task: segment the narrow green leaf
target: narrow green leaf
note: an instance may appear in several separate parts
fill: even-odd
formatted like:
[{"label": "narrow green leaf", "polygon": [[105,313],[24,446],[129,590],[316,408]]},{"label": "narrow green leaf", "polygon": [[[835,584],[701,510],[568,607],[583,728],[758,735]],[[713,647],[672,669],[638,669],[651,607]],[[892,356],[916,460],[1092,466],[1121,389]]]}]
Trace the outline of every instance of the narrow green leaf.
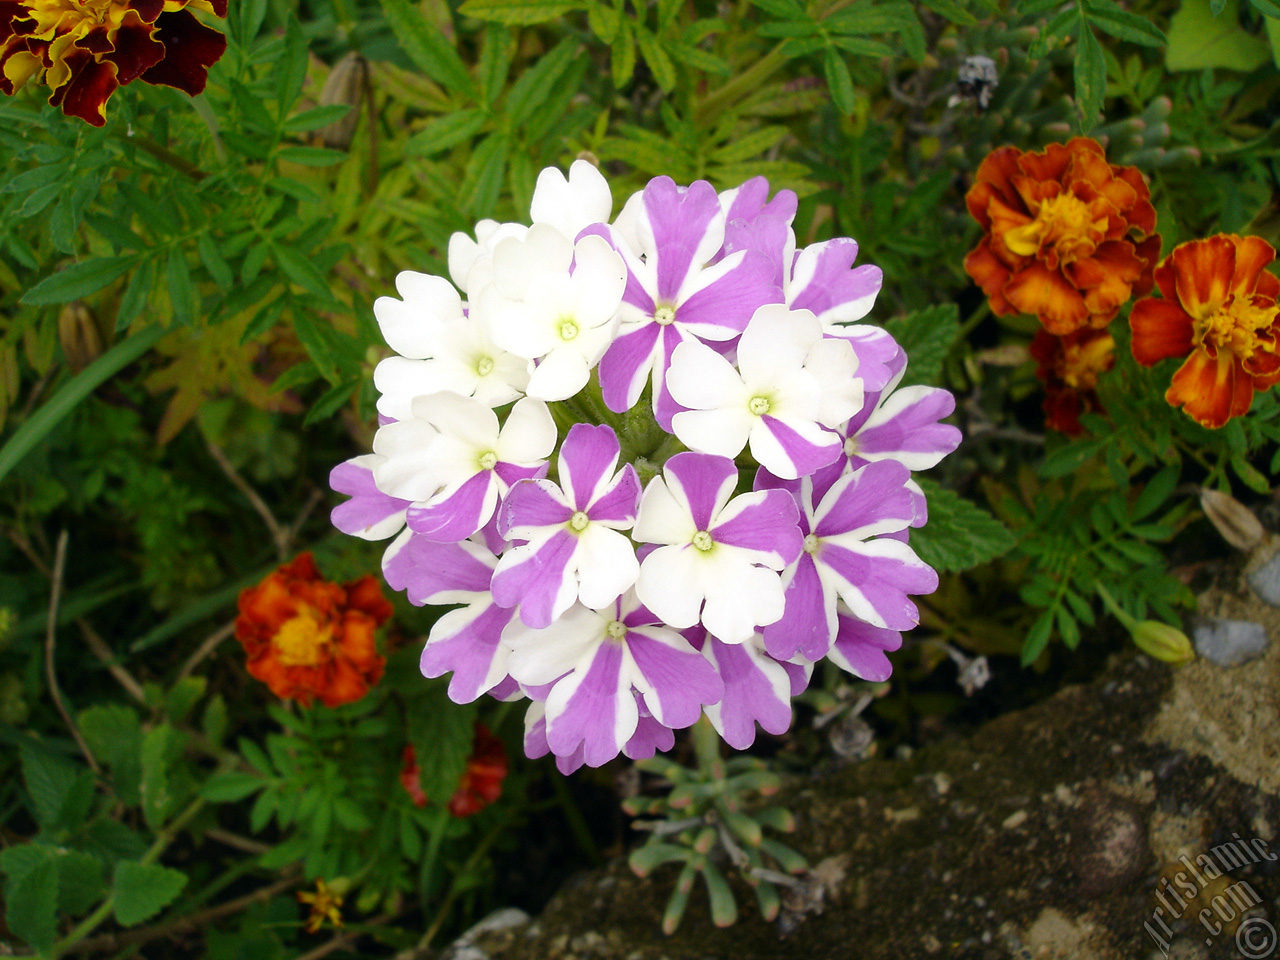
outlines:
[{"label": "narrow green leaf", "polygon": [[511,64],[511,32],[500,24],[490,24],[486,27],[478,65],[478,71],[482,102],[487,107],[495,101],[504,87]]},{"label": "narrow green leaf", "polygon": [[342,151],[319,147],[290,146],[279,149],[278,157],[282,160],[310,167],[326,167],[333,166],[344,161],[348,155]]},{"label": "narrow green leaf", "polygon": [[673,90],[677,82],[677,77],[675,67],[659,40],[646,28],[640,24],[635,24],[635,33],[640,52],[661,89],[668,92]]},{"label": "narrow green leaf", "polygon": [[151,259],[145,259],[140,262],[129,281],[118,305],[115,326],[116,332],[120,332],[128,328],[141,313],[145,307],[155,279],[155,262]]},{"label": "narrow green leaf", "polygon": [[230,289],[234,282],[234,276],[211,233],[205,232],[199,235],[197,245],[201,261],[211,277],[220,290],[226,291]]},{"label": "narrow green leaf", "polygon": [[37,306],[66,303],[100,290],[125,273],[138,259],[133,256],[118,256],[92,258],[65,268],[40,281],[21,298],[20,303],[29,306]]},{"label": "narrow green leaf", "polygon": [[284,132],[292,134],[310,132],[340,120],[348,114],[353,107],[346,104],[334,104],[311,108],[289,118],[283,125]]},{"label": "narrow green leaf", "polygon": [[430,157],[467,141],[482,129],[488,121],[488,113],[478,107],[449,113],[434,118],[404,143],[405,156]]},{"label": "narrow green leaf", "polygon": [[1106,90],[1106,61],[1101,45],[1091,30],[1082,24],[1078,37],[1074,66],[1075,95],[1083,131],[1087,131],[1095,125],[1102,108]]},{"label": "narrow green leaf", "polygon": [[523,26],[540,23],[555,19],[573,10],[587,8],[589,4],[580,0],[573,2],[558,2],[554,0],[467,0],[459,8],[460,13],[483,20],[515,26]]},{"label": "narrow green leaf", "polygon": [[845,117],[851,115],[857,106],[852,80],[848,68],[843,59],[831,46],[824,50],[823,64],[825,77],[835,106]]},{"label": "narrow green leaf", "polygon": [[633,76],[636,60],[636,47],[634,34],[629,21],[624,20],[615,43],[611,46],[611,76],[615,87],[621,88],[627,84]]},{"label": "narrow green leaf", "polygon": [[273,254],[277,264],[288,279],[310,293],[326,301],[333,302],[333,296],[323,275],[311,259],[305,257],[292,248],[280,246],[273,246]]},{"label": "narrow green leaf", "polygon": [[510,145],[509,139],[505,133],[493,133],[479,143],[467,165],[466,172],[459,196],[460,207],[477,217],[488,216],[496,204],[505,172],[506,158]]},{"label": "narrow green leaf", "polygon": [[213,776],[201,787],[200,794],[204,799],[218,803],[227,803],[240,801],[267,786],[267,782],[252,774],[235,771],[227,771]]},{"label": "narrow green leaf", "polygon": [[405,0],[381,0],[385,16],[401,46],[417,67],[438,83],[450,90],[477,99],[478,93],[475,84],[455,48],[434,24],[427,21],[420,10]]},{"label": "narrow green leaf", "polygon": [[515,127],[523,126],[543,105],[581,53],[581,48],[574,38],[567,38],[540,58],[513,83],[505,101],[505,112]]},{"label": "narrow green leaf", "polygon": [[1054,611],[1050,609],[1043,612],[1037,619],[1029,631],[1024,642],[1021,660],[1023,666],[1027,666],[1034,662],[1043,652],[1047,646],[1052,633],[1054,621]]},{"label": "narrow green leaf", "polygon": [[1162,47],[1167,42],[1163,32],[1148,19],[1125,10],[1112,0],[1085,0],[1085,7],[1090,22],[1103,31],[1119,39],[1153,47]]},{"label": "narrow green leaf", "polygon": [[19,427],[0,450],[0,479],[4,478],[23,457],[50,432],[86,397],[98,386],[149,350],[167,331],[155,325],[120,342],[63,385],[56,394]]},{"label": "narrow green leaf", "polygon": [[194,319],[195,307],[193,302],[194,292],[184,251],[176,246],[170,249],[167,261],[166,279],[174,320],[180,325],[188,324]]}]

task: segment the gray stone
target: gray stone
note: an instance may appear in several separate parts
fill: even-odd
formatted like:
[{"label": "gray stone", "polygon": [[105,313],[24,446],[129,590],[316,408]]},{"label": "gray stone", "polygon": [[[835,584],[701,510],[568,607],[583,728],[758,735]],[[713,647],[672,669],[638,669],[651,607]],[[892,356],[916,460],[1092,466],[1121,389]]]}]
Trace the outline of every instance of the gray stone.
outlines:
[{"label": "gray stone", "polygon": [[1278,551],[1255,568],[1247,573],[1247,580],[1250,586],[1259,598],[1274,606],[1280,606],[1280,551]]},{"label": "gray stone", "polygon": [[1265,652],[1268,642],[1265,628],[1257,622],[1211,617],[1199,619],[1192,629],[1195,647],[1200,656],[1220,666],[1233,667],[1257,658]]}]

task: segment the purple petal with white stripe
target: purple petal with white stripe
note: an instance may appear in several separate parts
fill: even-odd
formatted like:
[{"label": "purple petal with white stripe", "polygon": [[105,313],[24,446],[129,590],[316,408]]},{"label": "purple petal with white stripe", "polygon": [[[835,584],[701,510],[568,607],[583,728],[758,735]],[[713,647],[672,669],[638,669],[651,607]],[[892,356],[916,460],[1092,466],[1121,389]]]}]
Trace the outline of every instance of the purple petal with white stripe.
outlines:
[{"label": "purple petal with white stripe", "polygon": [[577,545],[577,536],[563,528],[548,537],[541,537],[525,545],[512,548],[504,554],[493,577],[492,590],[495,601],[503,607],[514,607],[519,603],[521,620],[530,627],[545,628],[572,605],[577,596],[577,582],[569,568]]},{"label": "purple petal with white stripe", "polygon": [[384,458],[374,455],[365,455],[346,461],[332,469],[329,479],[330,487],[336,492],[349,495],[351,499],[334,508],[331,514],[332,524],[342,532],[368,540],[381,540],[394,535],[403,528],[406,511],[411,502],[386,495],[379,490],[373,475],[373,466]]},{"label": "purple petal with white stripe", "polygon": [[642,694],[648,709],[661,724],[675,729],[692,725],[701,714],[703,705],[719,701],[725,689],[715,669],[677,633],[661,627],[637,627],[629,630],[626,637],[626,648],[650,688]]},{"label": "purple petal with white stripe", "polygon": [[407,522],[410,529],[431,539],[444,542],[464,540],[479,530],[491,519],[499,497],[497,481],[493,471],[485,470],[473,475],[452,491],[445,491],[422,503],[411,506],[407,512]]},{"label": "purple petal with white stripe", "polygon": [[900,462],[889,460],[869,464],[842,477],[824,494],[816,512],[814,533],[821,538],[844,534],[855,535],[862,539],[905,529],[915,515],[911,495],[906,486],[911,474]]},{"label": "purple petal with white stripe", "polygon": [[730,458],[684,451],[671,457],[663,467],[663,474],[673,494],[686,505],[697,530],[707,530],[731,497],[738,478],[737,467]]},{"label": "purple petal with white stripe", "polygon": [[498,532],[507,539],[529,540],[532,530],[543,527],[561,525],[568,522],[575,511],[564,502],[564,496],[554,482],[547,480],[523,480],[512,485],[496,514]]},{"label": "purple petal with white stripe", "polygon": [[903,638],[900,632],[874,626],[852,616],[844,609],[838,615],[838,631],[836,640],[829,658],[843,669],[865,680],[876,682],[887,680],[892,672],[892,665],[885,653],[899,649]]},{"label": "purple petal with white stripe", "polygon": [[647,713],[641,701],[637,700],[639,718],[636,730],[623,749],[623,754],[632,759],[649,759],[659,752],[666,752],[673,748],[675,740],[674,731],[664,725]]},{"label": "purple petal with white stripe", "polygon": [[662,326],[656,323],[650,323],[620,333],[603,356],[598,367],[603,399],[610,410],[619,413],[627,411],[636,403],[653,368],[656,352],[660,350],[659,339]]},{"label": "purple petal with white stripe", "polygon": [[571,755],[580,745],[586,765],[597,767],[616,757],[634,733],[638,723],[638,711],[629,686],[620,682],[625,650],[619,643],[601,643],[586,669],[578,669],[557,683],[547,699],[547,741],[553,752],[560,756]]},{"label": "purple petal with white stripe", "polygon": [[724,217],[714,188],[707,181],[696,181],[687,188],[680,189],[671,178],[663,176],[652,179],[643,190],[642,216],[637,219],[636,228],[641,240],[642,251],[655,261],[657,287],[655,292],[659,299],[674,303],[689,273],[709,260],[722,245]]},{"label": "purple petal with white stripe", "polygon": [[702,648],[703,655],[716,666],[724,685],[724,694],[719,703],[706,707],[707,716],[724,740],[735,749],[745,749],[755,741],[757,722],[767,733],[782,734],[789,728],[792,719],[791,698],[791,677],[781,664],[769,656],[752,641],[740,644],[726,644],[709,636]]},{"label": "purple petal with white stripe", "polygon": [[575,510],[590,512],[589,508],[613,486],[616,480],[614,473],[620,451],[619,439],[610,427],[603,425],[596,426],[579,423],[570,429],[562,445],[558,460],[560,481],[568,502]]},{"label": "purple petal with white stripe", "polygon": [[834,323],[857,321],[869,313],[883,284],[883,274],[879,267],[868,265],[852,268],[858,253],[858,244],[850,238],[836,238],[809,246],[798,252],[793,268],[787,303],[794,309],[809,309],[827,326]]},{"label": "purple petal with white stripe", "polygon": [[750,439],[750,446],[753,457],[777,475],[792,479],[807,475],[837,460],[842,452],[842,439],[835,433],[824,429],[812,421],[789,421],[768,415],[759,418],[762,429],[753,430]]},{"label": "purple petal with white stripe", "polygon": [[739,495],[719,511],[715,524],[709,530],[715,543],[723,543],[756,553],[754,560],[779,570],[794,562],[802,551],[803,536],[798,525],[799,512],[793,497],[785,491],[771,490]]},{"label": "purple petal with white stripe", "polygon": [[442,543],[407,530],[385,550],[382,562],[383,575],[393,589],[406,591],[409,601],[415,605],[469,603],[487,596],[497,558],[480,544],[467,541]]},{"label": "purple petal with white stripe", "polygon": [[823,540],[820,560],[824,567],[832,572],[835,589],[854,615],[874,625],[895,630],[909,630],[919,623],[918,610],[907,594],[931,594],[938,586],[937,574],[920,560],[907,545],[885,537],[846,546],[833,537]]},{"label": "purple petal with white stripe", "polygon": [[513,616],[514,611],[500,607],[490,601],[479,600],[463,608],[445,613],[433,626],[420,658],[420,669],[424,676],[432,678],[453,672],[448,691],[451,699],[458,703],[470,702],[507,679],[506,661],[509,650],[500,643],[501,634]]},{"label": "purple petal with white stripe", "polygon": [[828,654],[837,631],[834,590],[830,596],[822,583],[813,555],[802,553],[794,569],[784,575],[785,589],[785,609],[782,619],[763,628],[764,645],[770,655],[780,660],[789,660],[799,653],[809,660],[815,661]]},{"label": "purple petal with white stripe", "polygon": [[925,386],[912,386],[897,390],[882,400],[856,435],[856,455],[868,460],[893,459],[903,463],[912,470],[922,470],[933,466],[958,446],[962,437],[958,428],[938,422],[955,411],[955,399],[949,391]]}]

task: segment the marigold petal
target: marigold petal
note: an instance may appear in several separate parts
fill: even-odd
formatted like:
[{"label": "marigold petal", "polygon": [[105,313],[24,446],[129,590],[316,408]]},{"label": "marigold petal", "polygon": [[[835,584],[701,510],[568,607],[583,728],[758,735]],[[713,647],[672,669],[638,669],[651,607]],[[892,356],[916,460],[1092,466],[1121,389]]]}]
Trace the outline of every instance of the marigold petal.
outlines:
[{"label": "marigold petal", "polygon": [[1139,279],[1145,266],[1144,261],[1135,254],[1132,245],[1126,241],[1107,241],[1099,246],[1092,257],[1080,259],[1064,268],[1064,273],[1083,294],[1086,306],[1090,313],[1109,322],[1130,297],[1134,282]]},{"label": "marigold petal", "polygon": [[1009,303],[1020,312],[1037,316],[1049,332],[1061,336],[1085,326],[1089,321],[1089,312],[1081,295],[1059,272],[1049,270],[1038,262],[1029,265],[1012,276],[1004,288],[1004,294]]},{"label": "marigold petal", "polygon": [[[1141,275],[1133,284],[1132,296],[1137,297],[1146,296],[1152,289],[1155,284],[1154,273],[1160,254],[1162,246],[1162,237],[1158,234],[1153,234],[1134,246],[1134,253],[1145,262]],[[1166,296],[1174,296],[1172,292]]]},{"label": "marigold petal", "polygon": [[1186,356],[1193,348],[1193,320],[1175,301],[1148,297],[1135,303],[1130,315],[1130,325],[1132,332],[1131,348],[1136,361],[1145,366],[1151,366],[1164,359]]},{"label": "marigold petal", "polygon": [[166,47],[153,36],[154,27],[146,22],[133,10],[128,10],[125,14],[114,38],[114,49],[106,55],[106,59],[116,64],[119,83],[123,85],[132,82],[165,57]]},{"label": "marigold petal", "polygon": [[1170,405],[1183,407],[1186,413],[1203,426],[1213,429],[1222,428],[1231,417],[1247,412],[1252,400],[1253,384],[1233,354],[1223,351],[1214,359],[1205,351],[1197,348],[1174,375],[1165,396]]},{"label": "marigold petal", "polygon": [[1220,234],[1209,238],[1191,241],[1178,246],[1171,255],[1174,272],[1177,297],[1186,311],[1195,319],[1206,318],[1220,308],[1228,296],[1235,269],[1235,245],[1228,236]]},{"label": "marigold petal", "polygon": [[0,91],[10,95],[22,88],[30,77],[42,68],[42,61],[29,51],[16,48],[6,52],[0,60]]},{"label": "marigold petal", "polygon": [[1016,147],[1006,146],[993,151],[982,161],[975,175],[975,182],[965,197],[970,214],[987,230],[991,222],[987,218],[987,204],[993,196],[1000,197],[1007,203],[1012,202],[1016,195],[1011,182],[1019,173],[1018,159],[1021,153]]},{"label": "marigold petal", "polygon": [[1235,267],[1230,286],[1230,292],[1239,297],[1264,292],[1256,288],[1264,275],[1275,281],[1275,277],[1265,271],[1266,266],[1276,259],[1276,251],[1266,240],[1256,236],[1232,237],[1235,244]]},{"label": "marigold petal", "polygon": [[150,84],[172,86],[192,96],[202,93],[206,85],[208,69],[225,53],[227,41],[222,34],[202,24],[187,10],[162,14],[156,21],[156,38],[165,45],[166,54],[163,60],[142,74],[141,79]]},{"label": "marigold petal", "polygon": [[991,310],[999,317],[1017,312],[1004,297],[1003,289],[1011,274],[1010,270],[992,253],[988,241],[985,237],[975,249],[966,256],[964,263],[964,270],[982,289],[990,301]]},{"label": "marigold petal", "polygon": [[[70,82],[56,90],[49,100],[50,104],[60,106],[65,115],[78,117],[95,126],[104,126],[106,117],[106,102],[119,85],[115,64],[96,60],[86,51],[83,62],[74,67]],[[69,65],[72,58],[68,56]]]},{"label": "marigold petal", "polygon": [[1156,211],[1150,200],[1150,190],[1141,172],[1134,166],[1113,166],[1112,171],[1114,176],[1128,183],[1134,189],[1137,200],[1126,212],[1130,224],[1146,235],[1150,235],[1154,232],[1156,223]]},{"label": "marigold petal", "polygon": [[1044,152],[1027,152],[1020,157],[1018,163],[1022,171],[1030,178],[1041,181],[1060,181],[1070,166],[1073,152],[1072,146],[1079,137],[1065,145],[1053,143],[1047,146]]}]

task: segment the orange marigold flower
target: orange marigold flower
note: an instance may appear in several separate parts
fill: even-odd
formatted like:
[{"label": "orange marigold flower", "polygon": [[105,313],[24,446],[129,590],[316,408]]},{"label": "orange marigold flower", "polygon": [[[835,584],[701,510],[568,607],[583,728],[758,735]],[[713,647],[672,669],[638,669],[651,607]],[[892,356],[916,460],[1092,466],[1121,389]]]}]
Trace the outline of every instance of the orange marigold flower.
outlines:
[{"label": "orange marigold flower", "polygon": [[191,11],[196,9],[225,18],[228,0],[0,0],[0,91],[11,96],[34,76],[52,90],[49,103],[98,127],[105,123],[105,105],[117,87],[139,79],[151,84],[173,86],[193,96],[204,90],[208,68],[221,57],[226,47],[225,36],[199,22]]},{"label": "orange marigold flower", "polygon": [[257,586],[244,590],[239,596],[236,635],[247,653],[247,669],[251,675],[267,684],[275,695],[308,705],[315,696],[331,708],[361,699],[381,676],[386,660],[376,652],[375,630],[393,614],[376,578],[367,575],[344,586],[322,580],[311,553],[307,552],[271,573]]},{"label": "orange marigold flower", "polygon": [[305,926],[307,933],[318,933],[327,922],[337,929],[343,926],[341,911],[345,898],[339,894],[322,879],[317,879],[315,893],[301,891],[296,894],[298,901],[311,907]]},{"label": "orange marigold flower", "polygon": [[1249,410],[1255,390],[1264,390],[1280,382],[1280,355],[1276,343],[1280,333],[1279,280],[1264,268],[1276,258],[1276,250],[1260,237],[1222,234],[1181,244],[1155,269],[1155,281],[1164,299],[1150,298],[1136,302],[1130,317],[1133,353],[1138,362],[1148,367],[1166,358],[1186,357],[1164,397],[1205,427],[1218,428]]},{"label": "orange marigold flower", "polygon": [[1061,337],[1084,327],[1105,327],[1132,295],[1142,296],[1152,288],[1152,270],[1160,250],[1160,237],[1154,233],[1156,216],[1147,185],[1137,168],[1107,164],[1102,147],[1093,139],[1078,137],[1065,144],[1051,144],[1041,154],[1004,146],[990,153],[979,167],[974,185],[965,197],[969,211],[987,233],[965,260],[965,271],[981,286],[997,316],[1022,312],[1037,316],[1048,331]]},{"label": "orange marigold flower", "polygon": [[[503,743],[482,724],[476,723],[472,751],[458,786],[449,802],[449,810],[452,816],[462,818],[474,815],[498,799],[501,794],[501,785],[508,772],[508,761]],[[416,806],[425,806],[429,798],[421,788],[415,748],[408,744],[402,754],[403,764],[400,776],[401,782]]]},{"label": "orange marigold flower", "polygon": [[1060,338],[1040,329],[1029,348],[1037,364],[1036,374],[1045,388],[1044,410],[1047,426],[1070,436],[1077,436],[1084,431],[1079,419],[1081,414],[1103,410],[1095,389],[1099,376],[1114,366],[1114,338],[1104,331],[1087,328]]}]

